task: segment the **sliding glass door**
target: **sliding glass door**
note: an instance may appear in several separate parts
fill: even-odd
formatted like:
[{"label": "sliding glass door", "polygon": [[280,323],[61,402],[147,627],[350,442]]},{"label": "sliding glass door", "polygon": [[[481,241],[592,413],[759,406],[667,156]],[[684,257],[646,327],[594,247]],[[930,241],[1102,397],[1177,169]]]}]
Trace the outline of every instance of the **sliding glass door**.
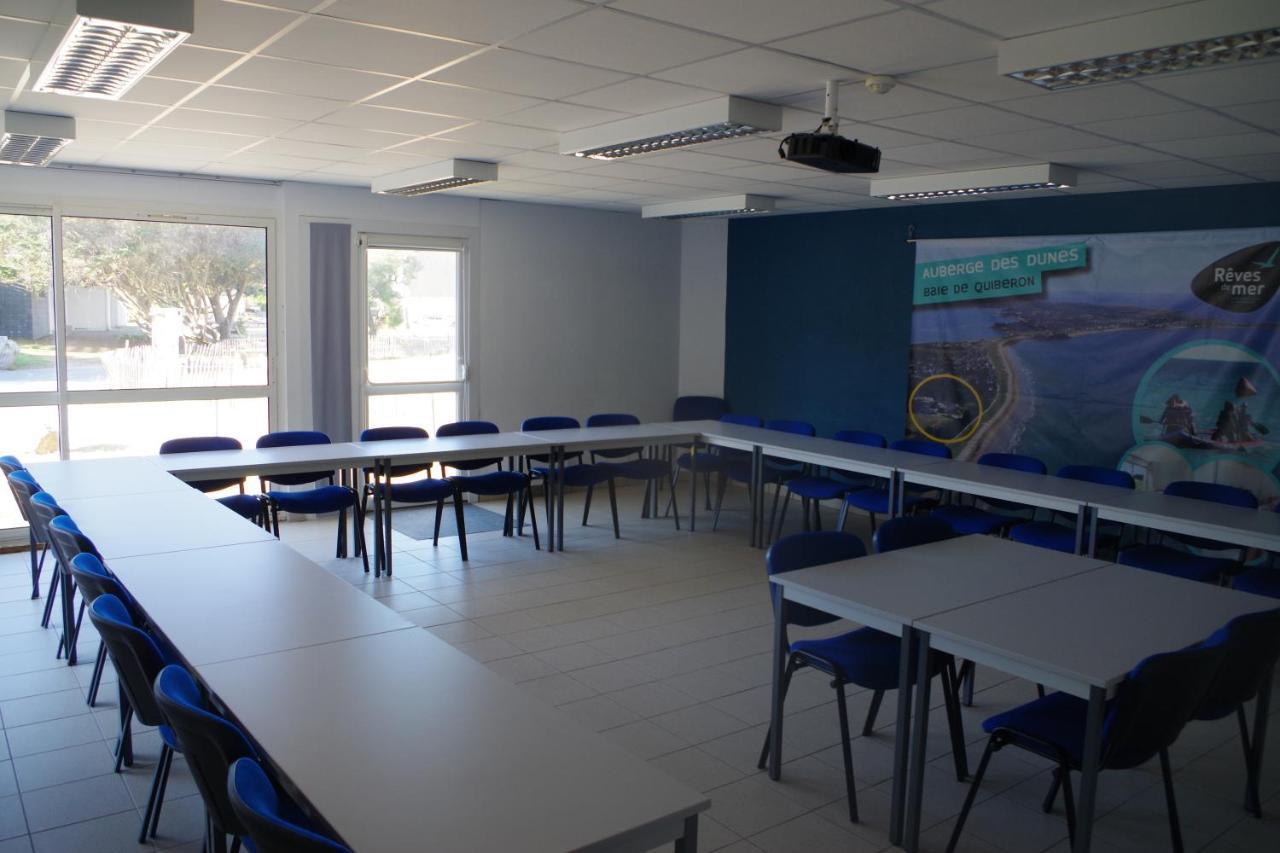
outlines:
[{"label": "sliding glass door", "polygon": [[417,425],[434,434],[439,425],[459,419],[465,407],[466,371],[464,313],[468,254],[465,240],[392,237],[361,235],[360,258],[363,328],[355,335],[354,366],[358,380],[357,420],[364,426]]}]

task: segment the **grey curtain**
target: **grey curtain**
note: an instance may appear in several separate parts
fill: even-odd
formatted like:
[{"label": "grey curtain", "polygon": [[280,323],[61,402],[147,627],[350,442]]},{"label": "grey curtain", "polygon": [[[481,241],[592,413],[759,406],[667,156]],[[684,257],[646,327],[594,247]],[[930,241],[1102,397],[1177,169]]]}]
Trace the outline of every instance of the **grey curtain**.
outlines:
[{"label": "grey curtain", "polygon": [[314,222],[310,224],[311,395],[313,428],[326,432],[335,442],[352,440],[352,388],[350,315],[352,294],[352,230],[349,224]]}]

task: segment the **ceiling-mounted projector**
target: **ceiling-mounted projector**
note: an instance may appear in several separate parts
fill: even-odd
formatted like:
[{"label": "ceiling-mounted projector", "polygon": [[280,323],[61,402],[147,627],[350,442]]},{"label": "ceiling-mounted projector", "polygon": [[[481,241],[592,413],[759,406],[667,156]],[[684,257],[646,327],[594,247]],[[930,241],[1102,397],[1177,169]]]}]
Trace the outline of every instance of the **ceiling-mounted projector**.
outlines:
[{"label": "ceiling-mounted projector", "polygon": [[[808,133],[792,133],[781,141],[778,151],[779,156],[786,161],[838,173],[876,173],[879,169],[881,154],[879,149],[856,140],[849,140],[838,134],[837,102],[838,84],[834,81],[827,81],[824,116],[816,131]],[[892,86],[891,82],[879,92],[887,92]]]}]

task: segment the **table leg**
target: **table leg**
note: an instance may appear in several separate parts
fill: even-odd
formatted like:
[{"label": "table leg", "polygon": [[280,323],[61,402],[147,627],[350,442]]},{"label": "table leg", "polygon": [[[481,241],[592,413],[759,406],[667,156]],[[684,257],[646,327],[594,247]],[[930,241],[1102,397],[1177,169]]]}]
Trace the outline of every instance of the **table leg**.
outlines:
[{"label": "table leg", "polygon": [[675,841],[675,853],[696,853],[698,844],[698,815],[694,814],[684,819],[683,835]]},{"label": "table leg", "polygon": [[1099,523],[1098,511],[1095,509],[1089,509],[1089,520],[1087,553],[1089,557],[1095,557],[1097,542]]},{"label": "table leg", "polygon": [[[548,552],[552,553],[556,551],[555,524],[555,513],[550,508],[554,506],[555,486],[556,473],[558,469],[558,456],[556,447],[552,446],[548,454],[547,474],[544,478],[544,504],[549,510],[546,519],[547,530],[546,535]],[[531,505],[530,512],[534,511]]]},{"label": "table leg", "polygon": [[1074,848],[1074,853],[1089,853],[1097,794],[1097,783],[1101,762],[1102,732],[1105,714],[1106,692],[1104,688],[1092,687],[1090,691],[1083,754],[1080,788],[1077,806],[1077,823]]},{"label": "table leg", "polygon": [[383,521],[384,526],[383,531],[384,537],[383,556],[385,573],[389,577],[392,573],[393,550],[392,541],[392,506],[391,489],[392,467],[390,458],[385,458],[382,462],[384,490]]},{"label": "table leg", "polygon": [[903,485],[901,482],[901,473],[895,470],[891,472],[888,481],[888,489],[887,504],[889,511],[891,517],[896,517],[901,515],[903,511],[902,500]]},{"label": "table leg", "polygon": [[[355,494],[357,503],[359,502],[363,488],[362,475],[361,469],[354,467],[348,470],[348,477],[350,486]],[[362,523],[361,517],[353,507],[352,514],[352,526],[351,531],[353,552],[360,540],[359,534]]]},{"label": "table leg", "polygon": [[557,537],[557,550],[564,551],[564,511],[566,451],[562,445],[559,449],[559,462],[556,489],[556,503],[554,508],[557,515],[556,533]]},{"label": "table leg", "polygon": [[926,632],[916,630],[916,649],[917,661],[913,717],[911,724],[910,764],[908,778],[907,807],[902,846],[910,853],[916,853],[919,847],[919,836],[922,820],[922,807],[931,682],[929,667],[929,653],[930,635]]},{"label": "table leg", "polygon": [[783,684],[785,663],[788,652],[785,622],[782,615],[784,609],[785,593],[783,588],[770,584],[770,592],[774,602],[774,637],[769,745],[768,772],[770,778],[776,780],[780,778],[780,762],[783,722]]},{"label": "table leg", "polygon": [[382,572],[384,561],[383,523],[381,460],[374,459],[373,482],[374,489],[372,497],[372,501],[374,512],[374,553],[375,577],[379,577]]},{"label": "table leg", "polygon": [[750,506],[751,524],[750,547],[763,547],[764,543],[761,533],[761,517],[763,513],[763,504],[761,492],[762,486],[762,472],[761,468],[762,456],[762,449],[758,446],[753,446],[750,476],[750,491],[751,495]]},{"label": "table leg", "polygon": [[691,483],[690,492],[690,504],[689,527],[691,533],[696,530],[696,505],[698,472],[697,471],[697,444],[696,441],[690,446],[689,456],[690,460],[690,479]]},{"label": "table leg", "polygon": [[[1078,508],[1076,516],[1074,547],[1074,554],[1085,554],[1086,543],[1091,550],[1094,544],[1090,541],[1092,536],[1092,525],[1088,524],[1089,509],[1085,504]],[[1087,528],[1089,532],[1085,533]]]},{"label": "table leg", "polygon": [[889,839],[892,844],[901,845],[905,812],[905,799],[910,738],[909,734],[911,694],[911,673],[910,669],[911,649],[915,642],[914,631],[909,625],[903,625],[900,650],[898,696],[895,736],[894,766],[891,805],[891,813]]}]

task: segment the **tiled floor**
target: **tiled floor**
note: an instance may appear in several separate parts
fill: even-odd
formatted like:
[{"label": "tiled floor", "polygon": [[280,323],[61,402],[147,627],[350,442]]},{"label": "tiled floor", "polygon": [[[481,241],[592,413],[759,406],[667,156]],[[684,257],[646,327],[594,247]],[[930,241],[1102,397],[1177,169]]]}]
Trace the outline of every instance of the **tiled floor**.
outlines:
[{"label": "tiled floor", "polygon": [[[822,679],[802,672],[788,699],[784,776],[776,784],[754,768],[768,715],[770,619],[761,552],[747,548],[743,512],[726,510],[720,532],[676,533],[669,520],[639,520],[639,490],[620,491],[624,540],[613,540],[600,506],[589,529],[570,523],[565,553],[536,552],[530,539],[505,540],[495,533],[474,536],[469,565],[462,565],[452,538],[438,547],[397,536],[396,577],[377,581],[363,574],[357,560],[332,560],[332,519],[285,525],[284,537],[291,545],[525,689],[709,796],[714,804],[702,824],[703,851],[876,851],[885,849],[893,727],[891,697],[872,736],[854,739],[854,756],[861,824],[848,822],[832,691]],[[97,641],[87,631],[80,644],[81,664],[72,670],[54,660],[55,632],[38,628],[40,602],[30,602],[26,554],[0,556],[0,712],[5,736],[0,745],[0,851],[138,851],[137,829],[159,746],[153,731],[135,734],[136,765],[113,775],[110,752],[117,725],[114,684],[106,684],[97,710],[86,708],[83,695]],[[1280,850],[1280,731],[1269,739],[1263,790],[1266,818],[1256,821],[1241,810],[1243,768],[1234,722],[1192,725],[1172,751],[1187,849],[1225,853]],[[1009,749],[996,755],[960,847],[962,851],[1067,851],[1063,814],[1043,815],[1038,807],[1049,778],[1045,764]],[[1094,849],[1104,853],[1169,850],[1159,772],[1145,767],[1103,774]],[[941,713],[934,709],[923,848],[941,851],[966,789],[953,778]],[[199,850],[202,804],[181,761],[176,761],[160,825],[158,849]],[[971,763],[980,755],[982,718],[1035,696],[1033,685],[980,669],[975,706],[964,711]],[[851,694],[850,713],[858,731],[870,694]],[[571,498],[565,512],[574,520],[580,505]],[[217,630],[218,614],[209,613],[210,630]]]}]

